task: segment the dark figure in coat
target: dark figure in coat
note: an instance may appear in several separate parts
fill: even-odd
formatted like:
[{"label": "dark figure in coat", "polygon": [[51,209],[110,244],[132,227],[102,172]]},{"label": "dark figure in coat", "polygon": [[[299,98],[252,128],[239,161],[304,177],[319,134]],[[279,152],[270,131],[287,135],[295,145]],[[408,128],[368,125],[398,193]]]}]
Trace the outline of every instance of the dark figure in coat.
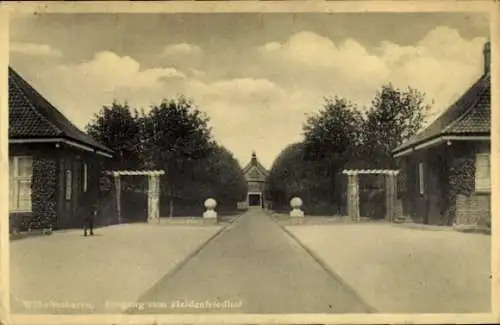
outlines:
[{"label": "dark figure in coat", "polygon": [[93,236],[94,235],[93,230],[94,225],[94,221],[98,214],[98,209],[97,205],[93,205],[90,210],[88,214],[87,213],[84,219],[84,236],[87,236],[87,233],[88,229],[90,231],[90,235]]}]

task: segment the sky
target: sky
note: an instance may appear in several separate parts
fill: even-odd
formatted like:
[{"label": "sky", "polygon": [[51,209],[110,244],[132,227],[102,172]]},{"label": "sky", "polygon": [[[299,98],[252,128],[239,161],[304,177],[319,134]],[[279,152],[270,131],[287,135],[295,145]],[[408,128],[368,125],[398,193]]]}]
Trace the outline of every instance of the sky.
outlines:
[{"label": "sky", "polygon": [[133,107],[148,109],[162,100],[182,94],[191,97],[199,109],[207,113],[216,140],[229,149],[243,166],[248,162],[254,149],[263,166],[270,168],[275,158],[286,146],[302,140],[302,126],[307,117],[321,109],[325,96],[342,96],[365,108],[383,84],[390,82],[398,87],[413,87],[425,93],[427,103],[432,104],[430,121],[438,116],[451,104],[481,75],[483,67],[482,47],[489,36],[489,22],[487,16],[477,13],[232,13],[67,14],[17,14],[10,18],[10,65],[77,126],[83,128],[100,109],[114,100],[126,101]]}]

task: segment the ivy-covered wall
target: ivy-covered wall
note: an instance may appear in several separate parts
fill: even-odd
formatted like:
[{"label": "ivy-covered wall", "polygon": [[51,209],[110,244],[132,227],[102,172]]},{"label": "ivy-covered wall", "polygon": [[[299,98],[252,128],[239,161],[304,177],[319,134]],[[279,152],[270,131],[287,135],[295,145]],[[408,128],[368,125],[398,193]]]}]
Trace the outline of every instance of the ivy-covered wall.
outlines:
[{"label": "ivy-covered wall", "polygon": [[491,217],[490,200],[490,195],[486,193],[475,193],[475,176],[476,170],[475,161],[476,153],[490,152],[489,143],[471,142],[467,143],[455,144],[453,153],[450,157],[451,163],[449,177],[449,200],[455,204],[451,205],[449,224],[472,225],[483,225],[489,223]]},{"label": "ivy-covered wall", "polygon": [[34,229],[48,227],[56,220],[57,194],[55,186],[57,181],[56,171],[57,153],[53,144],[24,143],[18,144],[9,144],[9,157],[22,156],[29,156],[33,157],[31,188],[31,211],[27,212],[18,212],[14,211],[9,213],[10,217],[10,221],[11,231],[25,231],[29,229]]},{"label": "ivy-covered wall", "polygon": [[474,151],[469,150],[465,150],[464,145],[460,155],[455,152],[448,157],[451,160],[449,173],[449,183],[448,200],[453,203],[450,205],[449,224],[452,224],[456,222],[457,212],[457,205],[456,203],[458,195],[468,197],[472,195],[474,191],[475,181],[474,183],[475,167]]},{"label": "ivy-covered wall", "polygon": [[[491,221],[490,193],[475,193],[475,176],[476,170],[475,161],[476,153],[490,151],[488,142],[482,143],[475,141],[465,141],[463,142],[454,142],[449,146],[436,147],[431,150],[422,150],[400,160],[400,168],[401,172],[399,186],[399,194],[404,206],[403,214],[412,218],[414,222],[444,225],[461,224],[487,224]],[[418,162],[424,162],[426,170],[424,180],[425,191],[423,195],[419,193],[418,184]]]},{"label": "ivy-covered wall", "polygon": [[38,154],[33,156],[32,196],[32,219],[25,219],[25,221],[30,223],[24,226],[34,229],[48,228],[56,225],[57,219],[56,207],[57,201],[56,191],[57,187],[57,176],[56,172],[57,166],[57,162],[56,158]]},{"label": "ivy-covered wall", "polygon": [[[72,148],[56,147],[52,144],[35,144],[21,144],[9,145],[9,156],[33,156],[31,191],[32,207],[31,212],[10,212],[10,221],[11,231],[25,231],[29,229],[36,229],[52,227],[57,228],[80,227],[82,215],[75,215],[73,206],[80,207],[84,214],[92,204],[101,204],[104,211],[102,215],[103,220],[96,221],[96,225],[105,225],[115,222],[115,200],[111,198],[112,193],[105,194],[99,191],[99,178],[102,172],[100,165],[101,157],[94,154],[88,154]],[[79,155],[88,163],[88,173],[87,192],[82,194],[81,168],[77,170],[72,168]],[[65,199],[65,173],[69,168],[73,170],[73,180],[72,198],[75,202]]]}]

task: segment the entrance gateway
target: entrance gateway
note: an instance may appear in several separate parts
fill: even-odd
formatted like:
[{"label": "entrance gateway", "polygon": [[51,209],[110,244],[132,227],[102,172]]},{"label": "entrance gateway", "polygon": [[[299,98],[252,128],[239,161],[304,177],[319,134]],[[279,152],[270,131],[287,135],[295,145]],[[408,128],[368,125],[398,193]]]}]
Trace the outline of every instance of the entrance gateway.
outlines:
[{"label": "entrance gateway", "polygon": [[114,180],[116,195],[116,204],[117,208],[118,222],[122,223],[121,198],[121,183],[120,176],[148,176],[148,191],[147,195],[148,201],[147,212],[147,219],[148,223],[159,223],[160,219],[159,211],[160,195],[160,176],[165,174],[165,170],[135,170],[131,171],[127,170],[122,170],[118,171],[106,171],[107,175],[113,176]]},{"label": "entrance gateway", "polygon": [[386,208],[385,215],[385,219],[392,222],[396,216],[396,206],[397,186],[397,182],[396,178],[400,171],[387,169],[377,170],[372,169],[370,170],[343,170],[342,173],[348,177],[348,181],[347,196],[348,214],[354,221],[359,222],[360,220],[360,206],[359,175],[385,175],[385,202]]},{"label": "entrance gateway", "polygon": [[268,171],[261,165],[257,158],[255,151],[254,151],[251,158],[250,162],[243,168],[243,172],[247,181],[248,189],[246,200],[238,203],[238,208],[264,208],[266,203],[265,196],[265,190],[266,180],[268,175]]}]

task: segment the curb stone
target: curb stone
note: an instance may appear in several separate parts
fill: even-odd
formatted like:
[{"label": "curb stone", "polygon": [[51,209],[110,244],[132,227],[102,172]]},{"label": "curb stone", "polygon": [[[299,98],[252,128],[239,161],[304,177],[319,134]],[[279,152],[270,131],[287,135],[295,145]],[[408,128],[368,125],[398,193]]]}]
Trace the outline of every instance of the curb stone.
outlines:
[{"label": "curb stone", "polygon": [[490,229],[484,226],[470,225],[462,225],[444,226],[430,225],[410,223],[391,223],[392,226],[401,228],[422,230],[433,231],[455,231],[465,233],[478,233],[488,235],[492,234]]},{"label": "curb stone", "polygon": [[471,225],[454,225],[453,224],[452,229],[458,232],[467,233],[476,233],[488,235],[491,235],[491,229],[485,226]]}]

